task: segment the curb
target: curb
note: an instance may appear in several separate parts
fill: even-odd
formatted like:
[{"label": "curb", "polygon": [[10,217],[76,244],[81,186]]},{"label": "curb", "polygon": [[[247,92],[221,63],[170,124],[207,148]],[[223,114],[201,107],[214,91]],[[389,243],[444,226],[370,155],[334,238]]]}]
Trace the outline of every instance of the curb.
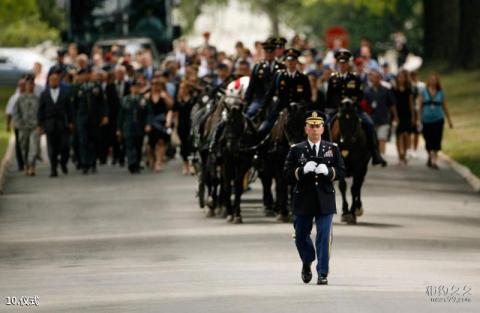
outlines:
[{"label": "curb", "polygon": [[480,178],[473,174],[469,168],[461,164],[454,160],[443,152],[440,152],[439,155],[445,162],[449,164],[452,169],[456,172],[468,182],[475,192],[480,193]]},{"label": "curb", "polygon": [[3,194],[3,190],[5,182],[5,177],[8,170],[8,167],[12,158],[14,153],[15,141],[14,136],[11,136],[9,140],[8,146],[0,165],[0,194]]}]

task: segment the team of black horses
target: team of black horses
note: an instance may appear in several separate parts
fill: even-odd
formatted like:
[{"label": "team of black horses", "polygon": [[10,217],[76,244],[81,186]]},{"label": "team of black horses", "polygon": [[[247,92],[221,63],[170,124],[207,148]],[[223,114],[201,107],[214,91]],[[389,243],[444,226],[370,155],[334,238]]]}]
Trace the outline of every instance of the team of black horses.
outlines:
[{"label": "team of black horses", "polygon": [[[262,117],[250,119],[245,114],[246,105],[242,100],[244,91],[248,85],[248,76],[223,88],[206,89],[199,97],[191,112],[192,153],[190,159],[194,167],[198,182],[197,196],[200,208],[204,209],[207,217],[219,216],[234,224],[243,224],[241,209],[241,198],[244,191],[256,177],[255,173],[269,173],[275,182],[275,210],[280,217],[289,212],[289,187],[283,175],[284,161],[291,145],[305,140],[304,119],[309,107],[307,103],[291,103],[280,112],[274,125],[267,135],[260,135],[257,130]],[[361,188],[365,178],[370,158],[365,135],[356,112],[355,104],[348,100],[342,102],[337,115],[330,124],[324,137],[337,143],[344,159],[348,177],[353,177],[351,190],[352,202],[350,208],[346,196],[347,184],[345,180],[340,180],[339,185],[342,196],[342,221],[351,224],[355,224],[358,216],[362,216]],[[271,179],[263,180],[264,197],[269,194],[272,187]],[[289,222],[285,218],[278,221]]]}]

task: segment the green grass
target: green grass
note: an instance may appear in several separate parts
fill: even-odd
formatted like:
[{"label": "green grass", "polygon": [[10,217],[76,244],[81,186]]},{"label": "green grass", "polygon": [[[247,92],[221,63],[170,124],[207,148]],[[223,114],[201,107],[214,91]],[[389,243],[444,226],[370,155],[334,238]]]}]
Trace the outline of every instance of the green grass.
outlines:
[{"label": "green grass", "polygon": [[11,133],[7,133],[6,128],[6,123],[5,108],[8,100],[15,90],[15,88],[9,87],[0,87],[0,160],[3,159],[6,149],[8,145],[8,141]]},{"label": "green grass", "polygon": [[[475,175],[480,176],[480,71],[459,71],[446,74],[441,74],[441,79],[454,128],[450,129],[446,126],[442,145],[443,151],[454,159],[470,168]],[[421,78],[426,78],[428,72],[424,72]]]}]

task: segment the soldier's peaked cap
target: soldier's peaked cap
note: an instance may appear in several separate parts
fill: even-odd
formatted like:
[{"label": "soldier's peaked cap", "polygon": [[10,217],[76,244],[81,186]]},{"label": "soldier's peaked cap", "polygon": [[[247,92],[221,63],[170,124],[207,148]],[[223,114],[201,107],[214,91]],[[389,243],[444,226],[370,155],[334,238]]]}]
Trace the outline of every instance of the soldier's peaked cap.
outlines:
[{"label": "soldier's peaked cap", "polygon": [[301,54],[302,53],[298,50],[293,48],[289,48],[291,49],[286,50],[284,54],[285,54],[286,60],[296,60]]},{"label": "soldier's peaked cap", "polygon": [[317,111],[309,111],[311,112],[307,112],[305,122],[308,125],[319,125],[324,123],[324,119],[321,112]]},{"label": "soldier's peaked cap", "polygon": [[275,43],[271,40],[267,40],[261,44],[264,50],[271,51],[273,51],[276,47]]},{"label": "soldier's peaked cap", "polygon": [[348,50],[343,48],[339,49],[334,53],[334,55],[335,59],[340,63],[348,62],[351,57],[352,57],[352,53]]},{"label": "soldier's peaked cap", "polygon": [[283,37],[275,37],[274,39],[273,37],[274,44],[279,48],[284,47],[287,42],[287,40]]}]

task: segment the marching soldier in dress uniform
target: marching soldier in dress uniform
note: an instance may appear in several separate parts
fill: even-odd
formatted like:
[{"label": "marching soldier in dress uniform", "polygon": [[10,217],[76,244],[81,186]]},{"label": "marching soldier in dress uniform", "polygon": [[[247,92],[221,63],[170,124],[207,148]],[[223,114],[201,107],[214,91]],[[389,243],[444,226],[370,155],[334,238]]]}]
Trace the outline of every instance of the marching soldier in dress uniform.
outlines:
[{"label": "marching soldier in dress uniform", "polygon": [[117,136],[124,139],[128,165],[128,169],[132,174],[136,174],[140,173],[140,165],[142,157],[142,151],[144,135],[150,132],[153,119],[153,115],[151,110],[151,106],[148,106],[145,98],[140,94],[141,84],[138,80],[134,79],[131,83],[130,90],[130,94],[123,97],[118,113],[117,120]]},{"label": "marching soldier in dress uniform", "polygon": [[[300,257],[303,264],[301,276],[304,283],[309,283],[312,278],[311,264],[317,257],[317,267],[318,279],[317,284],[322,285],[328,284],[327,278],[329,271],[329,260],[331,252],[332,236],[332,219],[336,211],[335,190],[332,182],[344,176],[345,168],[337,146],[320,138],[324,131],[324,121],[317,110],[309,113],[306,119],[305,131],[308,136],[307,140],[292,146],[287,156],[284,168],[284,173],[287,179],[294,185],[292,201],[292,209],[294,217],[295,243]],[[315,220],[316,234],[315,247],[310,237],[314,219]]]},{"label": "marching soldier in dress uniform", "polygon": [[285,65],[275,60],[275,52],[276,46],[274,42],[269,39],[261,44],[264,51],[264,59],[255,65],[253,69],[248,87],[245,94],[245,101],[248,106],[246,113],[248,117],[254,117],[260,111],[268,105],[268,104],[264,102],[266,94],[272,83],[275,74],[278,70],[285,69]]},{"label": "marching soldier in dress uniform", "polygon": [[333,117],[338,111],[339,106],[342,100],[346,98],[349,98],[357,104],[357,113],[361,120],[367,135],[367,139],[372,156],[372,165],[382,164],[382,166],[386,166],[386,161],[381,156],[378,149],[378,142],[373,121],[368,114],[361,109],[358,105],[359,101],[363,99],[363,87],[360,77],[355,73],[349,71],[349,61],[352,55],[351,52],[346,49],[339,49],[334,55],[338,65],[339,65],[339,72],[333,73],[329,79],[327,92],[325,113],[329,116],[329,120],[326,122],[330,123]]}]

